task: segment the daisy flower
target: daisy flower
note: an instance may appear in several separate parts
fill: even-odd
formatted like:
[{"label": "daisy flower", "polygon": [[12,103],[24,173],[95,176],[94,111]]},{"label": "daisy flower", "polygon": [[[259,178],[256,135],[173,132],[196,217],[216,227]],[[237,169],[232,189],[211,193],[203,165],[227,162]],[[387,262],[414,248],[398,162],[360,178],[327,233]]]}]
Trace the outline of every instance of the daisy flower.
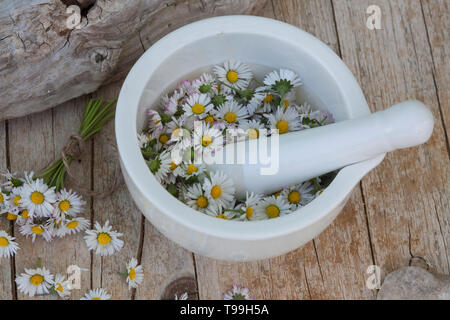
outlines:
[{"label": "daisy flower", "polygon": [[294,210],[303,205],[305,205],[314,199],[314,185],[309,181],[284,189],[281,193],[281,195],[285,201],[291,205],[291,209]]},{"label": "daisy flower", "polygon": [[199,87],[201,84],[201,82],[199,81],[193,80],[195,81],[184,80],[179,83],[178,88],[179,89],[183,90],[187,96],[191,96],[191,95],[200,93],[199,91]]},{"label": "daisy flower", "polygon": [[28,219],[26,223],[19,228],[19,232],[23,235],[27,237],[27,239],[30,235],[31,237],[33,244],[37,237],[41,237],[44,238],[49,243],[52,239],[52,232],[51,228],[47,225],[45,225],[40,222],[36,222],[32,221],[34,219]]},{"label": "daisy flower", "polygon": [[90,221],[84,218],[80,217],[74,217],[63,222],[61,226],[55,234],[59,237],[65,237],[63,236],[74,234],[87,229],[90,225]]},{"label": "daisy flower", "polygon": [[230,60],[225,62],[223,66],[214,66],[214,72],[222,83],[224,83],[224,91],[229,91],[230,87],[234,89],[243,90],[247,88],[253,75],[249,66],[239,61]]},{"label": "daisy flower", "polygon": [[292,90],[285,95],[283,101],[280,101],[280,105],[286,109],[291,106],[295,107],[296,105],[296,97],[295,92],[296,91]]},{"label": "daisy flower", "polygon": [[210,178],[206,178],[203,184],[203,189],[209,201],[210,201],[220,208],[229,206],[232,202],[234,198],[235,189],[232,180],[224,173],[220,171],[210,173]]},{"label": "daisy flower", "polygon": [[141,265],[138,265],[138,261],[134,258],[133,257],[127,265],[127,276],[126,280],[128,284],[130,291],[132,288],[136,288],[143,282],[144,276],[143,270]]},{"label": "daisy flower", "polygon": [[106,290],[102,288],[97,288],[99,289],[90,290],[87,294],[79,300],[109,300],[111,299],[111,295],[107,293],[107,291]]},{"label": "daisy flower", "polygon": [[224,143],[222,133],[219,129],[212,127],[205,123],[204,122],[200,123],[197,122],[194,129],[194,148],[196,152],[201,153],[212,153],[218,151],[222,148]]},{"label": "daisy flower", "polygon": [[199,119],[204,119],[209,111],[213,108],[213,104],[211,104],[211,101],[208,95],[204,94],[194,94],[187,99],[187,100],[183,105],[183,110],[185,111],[185,115],[189,117],[190,116],[194,116]]},{"label": "daisy flower", "polygon": [[7,205],[9,200],[9,196],[0,189],[0,214],[4,213],[8,211],[8,207]]},{"label": "daisy flower", "polygon": [[246,192],[246,200],[244,204],[241,209],[246,213],[240,217],[240,220],[259,220],[264,219],[264,216],[259,216],[259,217],[255,215],[255,211],[256,207],[259,202],[263,198],[263,194],[256,194],[253,192],[250,193]]},{"label": "daisy flower", "polygon": [[152,139],[153,137],[154,139],[154,135],[159,135],[159,134],[163,128],[163,125],[162,120],[160,114],[156,111],[152,109],[148,109],[147,112],[148,117],[149,115],[149,125],[148,127],[150,131]]},{"label": "daisy flower", "polygon": [[25,273],[23,273],[15,279],[18,288],[22,293],[27,294],[31,297],[37,295],[48,294],[51,287],[52,287],[53,283],[54,276],[50,274],[49,270],[42,268],[35,269],[25,269]]},{"label": "daisy flower", "polygon": [[66,216],[76,216],[82,212],[83,206],[87,203],[82,200],[81,196],[80,196],[71,190],[67,191],[64,189],[57,193],[57,197],[56,202],[54,205],[54,215],[58,218],[64,220]]},{"label": "daisy flower", "polygon": [[234,284],[233,283],[233,288],[230,290],[224,293],[224,300],[253,300],[250,296],[250,292],[248,288],[249,287],[242,287],[238,285]]},{"label": "daisy flower", "polygon": [[63,275],[57,274],[54,281],[52,291],[53,291],[60,297],[64,299],[68,297],[71,293],[68,282]]},{"label": "daisy flower", "polygon": [[301,129],[301,125],[299,121],[298,114],[294,109],[289,108],[285,110],[279,106],[275,114],[263,115],[268,119],[271,129],[277,129],[280,134],[284,134],[288,132],[300,130]]},{"label": "daisy flower", "polygon": [[195,210],[205,213],[209,213],[211,215],[217,215],[218,211],[216,206],[214,202],[209,200],[207,196],[203,190],[200,183],[196,183],[189,187],[187,189],[185,193],[185,200],[187,205]]},{"label": "daisy flower", "polygon": [[206,168],[205,164],[202,163],[198,164],[194,163],[190,159],[187,161],[183,161],[183,163],[179,166],[180,170],[180,175],[185,178],[188,179],[192,177],[197,176],[205,172]]},{"label": "daisy flower", "polygon": [[242,105],[238,104],[235,100],[231,100],[226,102],[218,107],[213,113],[216,120],[223,120],[226,124],[231,125],[237,124],[241,120],[245,119],[249,116],[246,109]]},{"label": "daisy flower", "polygon": [[12,191],[13,188],[22,185],[23,181],[22,181],[19,179],[15,178],[17,175],[17,173],[12,173],[8,170],[4,170],[1,174],[5,179],[7,181],[1,184],[1,185],[4,189],[5,190],[9,192]]},{"label": "daisy flower", "polygon": [[89,250],[95,250],[95,254],[99,254],[102,256],[108,256],[113,254],[117,251],[120,251],[123,246],[124,242],[118,238],[124,234],[112,230],[112,228],[109,224],[109,221],[106,221],[105,225],[101,226],[97,221],[95,224],[95,230],[86,230],[86,235],[84,238]]},{"label": "daisy flower", "polygon": [[150,136],[147,135],[143,133],[137,135],[139,148],[141,149],[145,148],[150,141]]},{"label": "daisy flower", "polygon": [[52,205],[56,200],[56,195],[53,187],[49,188],[43,181],[43,179],[38,179],[28,184],[24,184],[21,193],[21,199],[20,201],[23,207],[24,207],[28,210],[30,217],[50,217],[54,209]]},{"label": "daisy flower", "polygon": [[15,254],[19,248],[18,244],[14,241],[15,239],[16,238],[10,236],[6,231],[0,230],[0,258],[8,258],[14,256]]},{"label": "daisy flower", "polygon": [[245,120],[241,122],[240,121],[239,127],[244,133],[244,137],[248,137],[250,139],[255,139],[259,138],[260,132],[260,131],[265,129],[265,127],[260,121],[253,119],[251,120]]},{"label": "daisy flower", "polygon": [[285,215],[290,213],[290,206],[283,198],[279,196],[278,197],[274,196],[269,196],[262,199],[257,205],[254,212],[255,216],[262,219],[275,218]]},{"label": "daisy flower", "polygon": [[148,166],[150,170],[154,175],[158,182],[161,183],[165,180],[170,172],[171,161],[172,163],[170,152],[164,151],[155,159],[151,161],[147,161]]},{"label": "daisy flower", "polygon": [[281,69],[278,71],[273,71],[267,75],[263,81],[265,85],[270,87],[271,89],[275,91],[282,97],[286,95],[292,88],[300,86],[302,84],[301,80],[296,73],[290,70],[285,69]]},{"label": "daisy flower", "polygon": [[178,297],[177,293],[176,295],[175,293],[175,300],[187,300],[188,298],[188,293],[186,292],[184,293]]},{"label": "daisy flower", "polygon": [[199,87],[199,92],[203,94],[206,94],[213,95],[218,93],[218,90],[216,82],[214,76],[208,73],[203,73],[201,77],[197,80],[200,82]]},{"label": "daisy flower", "polygon": [[239,217],[240,216],[242,212],[241,208],[243,204],[240,204],[236,205],[236,201],[234,198],[231,203],[227,208],[223,207],[218,207],[216,211],[215,212],[211,211],[205,212],[209,215],[213,217],[225,220],[232,220]]},{"label": "daisy flower", "polygon": [[175,114],[177,112],[178,108],[182,103],[185,96],[185,92],[184,92],[183,88],[178,88],[178,89],[174,91],[170,98],[168,97],[164,104],[163,110],[164,114],[170,115],[171,116]]}]

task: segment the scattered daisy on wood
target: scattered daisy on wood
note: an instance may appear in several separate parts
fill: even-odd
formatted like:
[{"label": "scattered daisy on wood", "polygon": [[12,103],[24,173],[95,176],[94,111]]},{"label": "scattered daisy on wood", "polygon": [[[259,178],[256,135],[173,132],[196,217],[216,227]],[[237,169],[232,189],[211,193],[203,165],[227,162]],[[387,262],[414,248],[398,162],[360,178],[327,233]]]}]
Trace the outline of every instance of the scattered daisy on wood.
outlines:
[{"label": "scattered daisy on wood", "polygon": [[25,272],[18,276],[15,280],[18,289],[23,293],[33,297],[37,295],[49,294],[49,292],[53,285],[54,281],[54,276],[46,268],[39,268],[33,269],[25,269]]},{"label": "scattered daisy on wood", "polygon": [[19,249],[19,247],[14,237],[10,236],[6,231],[2,230],[0,230],[0,258],[8,258],[14,256],[15,254]]},{"label": "scattered daisy on wood", "polygon": [[79,300],[109,300],[111,299],[111,295],[104,289],[102,288],[99,288],[91,290],[85,294],[86,295]]},{"label": "scattered daisy on wood", "polygon": [[113,230],[108,221],[106,221],[105,225],[101,226],[99,222],[95,222],[95,229],[91,230],[87,230],[84,238],[86,243],[89,250],[93,250],[97,254],[104,256],[108,256],[113,254],[121,250],[124,243],[119,237],[123,235],[123,234]]},{"label": "scattered daisy on wood", "polygon": [[250,292],[248,288],[249,287],[243,287],[236,284],[233,284],[233,285],[232,289],[224,293],[224,300],[253,300],[250,296]]},{"label": "scattered daisy on wood", "polygon": [[68,282],[63,275],[57,274],[58,275],[55,275],[54,285],[53,283],[52,291],[60,297],[64,299],[68,298],[70,296],[71,292],[69,288]]},{"label": "scattered daisy on wood", "polygon": [[142,266],[137,264],[138,263],[137,259],[133,258],[127,263],[126,268],[126,281],[128,284],[129,290],[136,288],[142,283],[144,279],[144,275]]}]

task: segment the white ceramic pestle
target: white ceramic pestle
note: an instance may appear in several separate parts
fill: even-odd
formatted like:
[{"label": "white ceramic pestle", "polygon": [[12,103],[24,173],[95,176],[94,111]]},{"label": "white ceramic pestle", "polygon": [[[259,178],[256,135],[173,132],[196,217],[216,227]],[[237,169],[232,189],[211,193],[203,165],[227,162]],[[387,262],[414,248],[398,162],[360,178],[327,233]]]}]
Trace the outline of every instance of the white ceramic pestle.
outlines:
[{"label": "white ceramic pestle", "polygon": [[[383,111],[377,112],[361,118],[343,121],[328,125],[311,129],[283,134],[279,136],[279,153],[274,155],[270,158],[271,164],[249,164],[249,155],[255,156],[255,152],[262,150],[257,139],[226,145],[224,149],[224,154],[235,154],[236,164],[212,164],[210,169],[223,171],[234,181],[237,197],[243,200],[246,191],[269,194],[277,191],[284,187],[305,181],[333,171],[354,163],[369,159],[381,154],[395,150],[419,145],[424,143],[431,137],[434,121],[432,113],[419,101],[411,100],[396,105]],[[277,173],[271,174],[262,174],[262,171],[267,170],[271,165],[276,167],[276,159],[277,155],[279,160]],[[272,146],[274,142],[267,138],[267,150],[263,154],[271,155]]]}]

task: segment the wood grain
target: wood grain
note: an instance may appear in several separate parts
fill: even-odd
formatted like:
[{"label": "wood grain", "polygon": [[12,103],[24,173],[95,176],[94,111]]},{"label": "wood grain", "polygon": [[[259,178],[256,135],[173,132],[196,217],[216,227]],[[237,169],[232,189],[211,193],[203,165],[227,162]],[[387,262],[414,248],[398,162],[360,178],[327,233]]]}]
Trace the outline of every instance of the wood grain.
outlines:
[{"label": "wood grain", "polygon": [[[419,1],[349,1],[335,0],[334,5],[342,55],[344,60],[358,79],[373,111],[381,110],[401,101],[414,98],[423,101],[431,110],[436,118],[434,132],[428,143],[419,147],[397,151],[388,155],[381,165],[364,178],[362,182],[374,254],[376,263],[386,272],[390,272],[409,263],[412,256],[421,256],[439,273],[449,273],[448,228],[450,216],[449,199],[449,165],[444,131],[440,117],[437,94],[433,79],[433,65],[420,3]],[[365,27],[365,9],[372,4],[379,5],[382,11],[382,30],[370,30]]]},{"label": "wood grain", "polygon": [[[13,298],[13,294],[11,278],[13,277],[11,273],[12,269],[13,258],[0,258],[0,300],[5,300]],[[5,121],[1,121],[0,124],[0,171],[7,169],[7,144],[6,125]],[[11,225],[6,218],[5,214],[0,215],[0,230],[8,231]]]}]

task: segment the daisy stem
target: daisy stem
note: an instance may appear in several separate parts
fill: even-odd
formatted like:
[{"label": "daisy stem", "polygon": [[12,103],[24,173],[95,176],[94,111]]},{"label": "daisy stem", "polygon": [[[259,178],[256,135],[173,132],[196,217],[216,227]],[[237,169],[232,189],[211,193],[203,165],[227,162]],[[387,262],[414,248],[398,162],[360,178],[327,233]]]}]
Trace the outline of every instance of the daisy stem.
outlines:
[{"label": "daisy stem", "polygon": [[38,257],[37,262],[37,268],[41,268],[41,259],[42,258]]}]

